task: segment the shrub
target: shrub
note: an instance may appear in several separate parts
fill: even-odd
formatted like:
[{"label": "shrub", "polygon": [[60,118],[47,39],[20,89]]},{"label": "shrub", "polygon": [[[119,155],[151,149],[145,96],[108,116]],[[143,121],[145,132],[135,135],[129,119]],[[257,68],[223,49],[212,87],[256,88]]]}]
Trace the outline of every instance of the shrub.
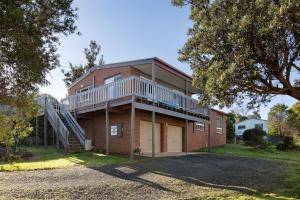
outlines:
[{"label": "shrub", "polygon": [[294,138],[292,137],[285,137],[283,141],[283,142],[280,143],[276,145],[276,149],[282,151],[286,151],[291,150],[298,151],[300,150],[300,146],[297,146],[294,141]]},{"label": "shrub", "polygon": [[243,140],[245,143],[245,145],[254,146],[267,146],[268,142],[267,144],[265,140],[264,139],[265,134],[266,136],[266,132],[260,129],[254,129],[249,129],[244,132],[243,136]]},{"label": "shrub", "polygon": [[141,154],[141,149],[138,147],[136,147],[133,151],[134,154]]}]

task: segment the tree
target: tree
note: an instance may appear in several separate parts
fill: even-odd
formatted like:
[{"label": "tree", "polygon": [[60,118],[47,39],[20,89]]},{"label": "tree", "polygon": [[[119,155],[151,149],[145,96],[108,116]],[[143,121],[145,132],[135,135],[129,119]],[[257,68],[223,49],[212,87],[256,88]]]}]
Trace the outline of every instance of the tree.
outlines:
[{"label": "tree", "polygon": [[190,19],[194,21],[193,27],[188,30],[188,40],[179,52],[180,55],[179,60],[189,63],[193,71],[193,78],[195,86],[200,89],[202,94],[200,97],[201,103],[209,103],[216,105],[231,106],[234,102],[241,103],[250,98],[249,106],[253,107],[269,101],[273,95],[281,94],[290,96],[300,100],[300,93],[299,76],[293,78],[292,74],[300,71],[300,11],[300,2],[297,0],[282,1],[270,0],[251,0],[247,1],[225,0],[172,0],[174,6],[183,6],[187,4],[191,6],[191,12]]},{"label": "tree", "polygon": [[227,113],[226,126],[226,133],[227,141],[233,141],[235,137],[235,113]]},{"label": "tree", "polygon": [[288,110],[288,115],[287,122],[288,126],[292,128],[293,129],[295,129],[298,133],[299,135],[300,131],[300,101],[296,103]]},{"label": "tree", "polygon": [[[80,65],[77,66],[72,64],[73,63],[69,63],[70,67],[70,70],[66,72],[63,69],[62,72],[64,75],[65,76],[64,81],[67,87],[69,86],[85,73],[96,65],[96,63],[95,63],[99,54],[101,50],[101,45],[98,45],[96,41],[92,40],[91,39],[89,46],[89,48],[85,48],[84,51],[84,52],[87,62],[84,66],[80,64]],[[98,65],[102,65],[105,64],[104,60],[103,55],[101,55],[98,62]]]},{"label": "tree", "polygon": [[286,105],[282,104],[277,104],[271,108],[269,113],[268,114],[268,121],[269,135],[280,136],[284,136],[287,129],[286,121],[288,116],[287,109],[288,108]]},{"label": "tree", "polygon": [[[31,121],[32,117],[38,113],[38,107],[35,102],[35,97],[34,93],[22,98],[24,100],[16,105],[16,109],[12,109],[5,113],[0,113],[0,124],[1,122],[0,131],[0,145],[5,147],[5,151],[4,155],[0,155],[1,159],[6,161],[10,159],[11,153],[18,153],[19,140],[28,136],[32,132]],[[13,145],[15,148],[14,152],[12,152]]]},{"label": "tree", "polygon": [[57,50],[57,45],[59,45],[59,38],[62,34],[66,36],[76,32],[75,20],[77,19],[76,9],[71,6],[73,0],[53,0],[43,1],[39,0],[35,1],[31,0],[2,0],[0,3],[0,88],[0,103],[5,104],[10,104],[12,99],[19,99],[25,98],[29,91],[33,91],[37,90],[37,85],[43,85],[47,84],[46,75],[49,71],[55,68],[59,65]]},{"label": "tree", "polygon": [[259,112],[257,111],[253,111],[253,113],[247,116],[247,119],[261,119],[261,116]]}]

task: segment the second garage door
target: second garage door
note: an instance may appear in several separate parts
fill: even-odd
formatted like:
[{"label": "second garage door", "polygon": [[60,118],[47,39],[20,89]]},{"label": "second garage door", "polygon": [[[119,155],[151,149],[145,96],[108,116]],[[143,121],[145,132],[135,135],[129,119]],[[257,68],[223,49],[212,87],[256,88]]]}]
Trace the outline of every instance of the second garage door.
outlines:
[{"label": "second garage door", "polygon": [[[152,122],[144,121],[140,121],[140,146],[142,153],[148,153],[152,152]],[[160,129],[160,125],[161,124],[157,123],[155,125],[155,152],[160,152],[160,147],[161,145],[160,140],[161,140],[160,136],[161,134]]]},{"label": "second garage door", "polygon": [[182,152],[182,134],[183,130],[182,127],[176,126],[168,125],[167,130],[168,131],[167,136],[167,151],[170,152]]}]

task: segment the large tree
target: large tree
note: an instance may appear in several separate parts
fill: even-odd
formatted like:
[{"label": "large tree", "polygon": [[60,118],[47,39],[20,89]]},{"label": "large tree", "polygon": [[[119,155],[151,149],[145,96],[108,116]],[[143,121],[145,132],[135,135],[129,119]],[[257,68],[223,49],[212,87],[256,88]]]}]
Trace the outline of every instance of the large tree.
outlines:
[{"label": "large tree", "polygon": [[229,106],[236,102],[243,102],[245,98],[250,99],[249,106],[258,105],[269,101],[273,95],[281,94],[290,96],[300,100],[300,87],[299,83],[300,61],[300,0],[243,0],[239,1],[233,0],[172,0],[174,5],[179,6],[190,5],[191,9],[190,19],[194,22],[193,28],[188,29],[188,39],[184,46],[180,51],[180,55],[179,59],[190,64],[193,70],[194,84],[200,89],[202,94],[201,98],[202,102]]},{"label": "large tree", "polygon": [[37,89],[37,85],[44,85],[48,83],[45,74],[59,65],[57,50],[57,45],[59,45],[59,37],[62,35],[68,35],[76,32],[75,20],[77,19],[76,9],[71,6],[73,0],[1,0],[0,3],[0,104],[8,104],[12,102],[11,99],[22,97],[22,94],[28,95],[28,93]]},{"label": "large tree", "polygon": [[287,126],[288,112],[288,108],[286,105],[282,104],[276,104],[271,108],[269,113],[268,114],[268,132],[270,135],[279,136],[284,136],[288,128]]},{"label": "large tree", "polygon": [[[89,48],[85,48],[84,51],[87,63],[83,66],[82,64],[78,65],[74,65],[71,63],[69,63],[70,69],[70,70],[66,72],[63,69],[62,72],[64,75],[65,76],[64,81],[67,87],[71,85],[75,81],[85,73],[87,72],[93,67],[97,65],[96,62],[97,59],[101,50],[101,45],[96,42],[95,40],[91,40],[89,46]],[[98,65],[102,65],[105,64],[104,60],[103,55],[100,55],[99,62],[98,60]]]}]

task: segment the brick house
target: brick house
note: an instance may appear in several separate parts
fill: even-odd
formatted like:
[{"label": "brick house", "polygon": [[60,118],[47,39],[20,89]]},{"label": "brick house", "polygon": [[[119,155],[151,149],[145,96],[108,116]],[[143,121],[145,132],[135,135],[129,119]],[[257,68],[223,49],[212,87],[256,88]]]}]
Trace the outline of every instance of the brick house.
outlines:
[{"label": "brick house", "polygon": [[139,150],[144,154],[149,154],[153,156],[159,153],[166,152],[187,152],[204,147],[213,146],[223,146],[226,142],[226,114],[222,112],[204,107],[200,107],[197,103],[191,96],[197,93],[197,89],[192,86],[192,78],[188,75],[182,72],[163,61],[157,58],[144,59],[110,64],[94,67],[68,87],[68,97],[62,100],[62,105],[68,110],[74,113],[76,120],[85,132],[85,139],[90,140],[94,148],[101,148],[105,149],[107,153],[117,153],[130,155],[132,158],[134,150]]}]

